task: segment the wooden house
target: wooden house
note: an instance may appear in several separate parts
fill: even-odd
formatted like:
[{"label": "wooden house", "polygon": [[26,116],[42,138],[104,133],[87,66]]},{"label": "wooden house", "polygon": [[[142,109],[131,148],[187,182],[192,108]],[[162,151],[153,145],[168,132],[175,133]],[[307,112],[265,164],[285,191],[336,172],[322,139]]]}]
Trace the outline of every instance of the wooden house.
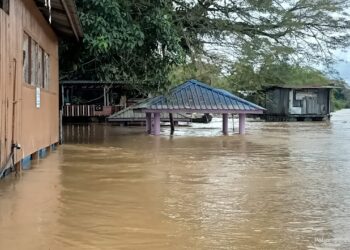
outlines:
[{"label": "wooden house", "polygon": [[82,80],[66,80],[60,82],[61,93],[60,98],[63,120],[64,123],[68,122],[87,122],[100,120],[105,122],[105,118],[118,111],[125,108],[129,103],[130,99],[126,98],[132,95],[138,95],[132,91],[132,84],[121,81],[104,81]]},{"label": "wooden house", "polygon": [[326,119],[329,119],[331,108],[330,95],[332,86],[322,86],[318,87],[312,86],[271,86],[264,89],[265,99],[265,105],[266,111],[263,117],[269,121],[303,121],[307,120],[318,121]]},{"label": "wooden house", "polygon": [[24,162],[44,152],[59,141],[59,70],[58,53],[59,39],[71,39],[77,41],[82,37],[82,31],[73,0],[0,0],[0,178],[3,171],[10,162],[15,163]]}]

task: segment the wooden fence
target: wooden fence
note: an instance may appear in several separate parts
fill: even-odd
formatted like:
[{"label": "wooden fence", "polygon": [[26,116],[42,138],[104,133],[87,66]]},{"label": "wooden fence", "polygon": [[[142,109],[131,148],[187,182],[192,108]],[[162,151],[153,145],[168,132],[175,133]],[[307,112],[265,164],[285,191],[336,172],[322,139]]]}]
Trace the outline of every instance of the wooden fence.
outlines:
[{"label": "wooden fence", "polygon": [[112,106],[92,105],[65,105],[63,108],[63,117],[105,117],[109,116],[115,112],[119,111],[122,108],[118,106]]}]

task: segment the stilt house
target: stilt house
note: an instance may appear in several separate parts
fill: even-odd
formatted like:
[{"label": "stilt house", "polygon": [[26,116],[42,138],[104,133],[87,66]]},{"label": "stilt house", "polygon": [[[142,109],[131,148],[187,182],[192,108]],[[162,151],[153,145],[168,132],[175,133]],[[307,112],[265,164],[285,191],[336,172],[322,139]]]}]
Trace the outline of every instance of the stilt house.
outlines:
[{"label": "stilt house", "polygon": [[11,161],[16,164],[27,161],[39,154],[44,152],[51,146],[56,144],[59,140],[59,70],[58,53],[59,39],[64,38],[73,39],[77,42],[82,36],[82,31],[73,0],[0,0],[0,176]]}]

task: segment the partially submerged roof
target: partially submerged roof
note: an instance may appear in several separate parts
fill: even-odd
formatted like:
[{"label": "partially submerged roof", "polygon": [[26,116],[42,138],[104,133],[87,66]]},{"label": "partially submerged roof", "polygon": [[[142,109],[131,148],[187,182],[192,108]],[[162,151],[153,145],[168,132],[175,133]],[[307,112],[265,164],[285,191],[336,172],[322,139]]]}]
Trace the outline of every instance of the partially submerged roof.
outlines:
[{"label": "partially submerged roof", "polygon": [[[142,102],[141,103],[128,107],[113,114],[106,119],[110,122],[124,122],[122,121],[135,122],[146,121],[146,114],[141,112],[136,112],[133,110],[137,109]],[[173,115],[173,119],[176,121],[189,122],[191,121],[191,117],[187,115],[179,114],[178,115],[177,113]],[[168,114],[164,113],[162,113],[160,118],[162,119],[160,120],[166,122],[170,120]]]},{"label": "partially submerged roof", "polygon": [[60,81],[60,85],[86,85],[101,86],[105,86],[105,85],[109,86],[114,85],[125,85],[129,84],[129,83],[122,81],[103,81],[85,80],[62,80],[64,81]]},{"label": "partially submerged roof", "polygon": [[272,85],[270,86],[266,86],[265,89],[273,89],[277,88],[286,89],[328,89],[339,88],[336,86],[326,86],[308,85]]},{"label": "partially submerged roof", "polygon": [[155,97],[139,105],[139,109],[146,112],[153,112],[157,111],[162,112],[170,112],[189,113],[194,112],[201,113],[263,113],[264,108],[241,98],[223,89],[218,89],[203,83],[196,80],[190,80],[170,90],[169,94]]},{"label": "partially submerged roof", "polygon": [[[58,35],[65,37],[70,37],[74,38],[79,41],[83,34],[81,25],[78,16],[74,0],[50,0],[51,4],[51,25]],[[49,22],[50,13],[47,0],[35,0],[36,3],[39,9],[43,14]]]}]

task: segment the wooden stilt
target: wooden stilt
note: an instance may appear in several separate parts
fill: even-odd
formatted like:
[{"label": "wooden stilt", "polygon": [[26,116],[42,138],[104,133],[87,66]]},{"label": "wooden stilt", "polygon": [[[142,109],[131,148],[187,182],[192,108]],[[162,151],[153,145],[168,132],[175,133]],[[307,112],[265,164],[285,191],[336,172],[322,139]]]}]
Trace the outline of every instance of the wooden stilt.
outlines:
[{"label": "wooden stilt", "polygon": [[150,113],[146,113],[146,132],[149,134],[151,134],[152,124],[152,114]]},{"label": "wooden stilt", "polygon": [[106,99],[107,91],[106,86],[104,86],[103,89],[103,98],[104,106],[107,106],[107,97]]},{"label": "wooden stilt", "polygon": [[173,114],[171,113],[169,113],[169,117],[171,130],[171,135],[175,134],[174,133],[175,127],[174,123]]}]

